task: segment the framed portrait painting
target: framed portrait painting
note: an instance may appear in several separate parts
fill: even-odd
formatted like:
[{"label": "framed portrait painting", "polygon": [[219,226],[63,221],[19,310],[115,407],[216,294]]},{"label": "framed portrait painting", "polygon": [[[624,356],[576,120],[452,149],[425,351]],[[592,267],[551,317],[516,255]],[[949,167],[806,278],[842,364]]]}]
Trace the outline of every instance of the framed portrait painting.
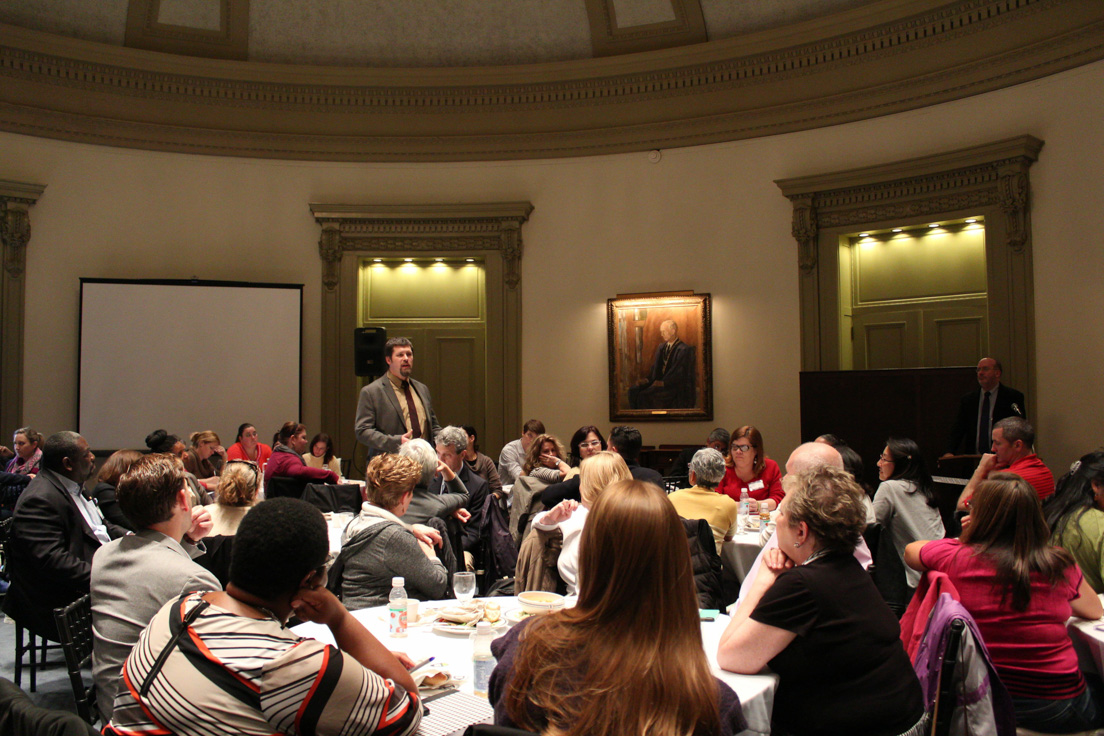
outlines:
[{"label": "framed portrait painting", "polygon": [[700,421],[713,419],[711,351],[711,296],[688,291],[654,294],[620,295],[607,301],[609,365],[610,420],[683,420]]}]

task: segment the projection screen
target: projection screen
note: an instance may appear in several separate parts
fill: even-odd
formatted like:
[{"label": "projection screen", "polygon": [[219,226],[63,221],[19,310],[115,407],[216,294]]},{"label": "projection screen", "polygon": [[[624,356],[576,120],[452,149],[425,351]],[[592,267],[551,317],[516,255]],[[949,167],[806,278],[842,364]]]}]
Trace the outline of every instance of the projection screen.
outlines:
[{"label": "projection screen", "polygon": [[144,438],[158,427],[185,438],[193,431],[216,430],[226,448],[235,441],[237,427],[246,421],[255,425],[265,444],[284,421],[299,421],[300,409],[302,285],[204,281],[81,279],[79,398],[78,429],[94,450],[145,449]]}]

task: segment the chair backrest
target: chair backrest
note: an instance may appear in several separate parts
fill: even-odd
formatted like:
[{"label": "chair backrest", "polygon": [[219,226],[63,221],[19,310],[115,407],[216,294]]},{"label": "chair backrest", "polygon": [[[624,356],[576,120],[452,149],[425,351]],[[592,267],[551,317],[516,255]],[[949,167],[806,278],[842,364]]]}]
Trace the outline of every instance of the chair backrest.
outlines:
[{"label": "chair backrest", "polygon": [[0,573],[7,579],[7,564],[8,556],[7,551],[8,545],[8,541],[14,517],[10,517],[0,522]]},{"label": "chair backrest", "polygon": [[722,571],[723,565],[717,550],[712,530],[707,521],[700,519],[681,519],[687,535],[699,608],[704,609],[724,609],[723,594]]},{"label": "chair backrest", "polygon": [[265,489],[265,498],[268,499],[282,497],[301,498],[306,482],[297,478],[283,477],[273,477],[268,479],[267,485]]},{"label": "chair backrest", "polygon": [[77,705],[78,714],[90,725],[101,718],[96,703],[95,683],[85,689],[82,671],[91,664],[93,644],[92,621],[90,595],[86,594],[69,605],[54,610],[54,617],[58,630],[67,668]]},{"label": "chair backrest", "polygon": [[940,669],[935,702],[932,709],[932,736],[949,736],[952,723],[955,701],[954,677],[959,655],[962,636],[966,625],[962,619],[956,619],[951,623],[946,646]]},{"label": "chair backrest", "polygon": [[301,499],[315,506],[324,512],[359,512],[362,502],[360,487],[354,484],[346,484],[338,485],[309,483],[303,488]]}]

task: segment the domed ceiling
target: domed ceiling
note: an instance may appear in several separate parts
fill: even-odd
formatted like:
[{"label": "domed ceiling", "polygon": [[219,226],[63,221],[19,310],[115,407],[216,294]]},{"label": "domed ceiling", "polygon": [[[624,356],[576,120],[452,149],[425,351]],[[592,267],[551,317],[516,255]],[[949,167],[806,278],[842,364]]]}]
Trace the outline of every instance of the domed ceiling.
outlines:
[{"label": "domed ceiling", "polygon": [[542,158],[604,154],[706,144],[822,127],[928,106],[1028,81],[1104,59],[1104,0],[12,0],[0,3],[0,130],[100,144],[204,154],[324,160],[425,161]]},{"label": "domed ceiling", "polygon": [[[256,61],[319,65],[394,67],[496,66],[573,60],[729,38],[830,15],[838,11],[869,4],[871,0],[358,0],[116,0],[21,0],[0,4],[0,22],[106,44],[152,48],[157,37],[225,33],[228,25],[243,24],[245,46],[232,53],[213,54],[200,45],[190,51],[196,55],[224,55]],[[619,42],[632,35],[632,43]]]}]

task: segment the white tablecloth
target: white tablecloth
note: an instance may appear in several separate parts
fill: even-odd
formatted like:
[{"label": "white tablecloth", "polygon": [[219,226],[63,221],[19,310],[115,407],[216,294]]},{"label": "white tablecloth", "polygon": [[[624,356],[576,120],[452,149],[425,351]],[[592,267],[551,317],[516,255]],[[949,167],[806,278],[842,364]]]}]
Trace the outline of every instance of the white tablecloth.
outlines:
[{"label": "white tablecloth", "polygon": [[[1104,673],[1104,628],[1104,620],[1088,620],[1077,617],[1073,617],[1068,620],[1067,625],[1082,671],[1099,674]],[[1104,604],[1104,593],[1099,597]]]},{"label": "white tablecloth", "polygon": [[[386,606],[352,612],[354,616],[390,650],[404,652],[417,663],[430,656],[436,657],[435,663],[448,663],[451,673],[464,677],[461,690],[472,693],[472,645],[468,637],[433,633],[431,626],[411,626],[406,638],[393,638],[389,636]],[[703,645],[715,675],[730,686],[739,696],[749,727],[743,734],[747,736],[769,734],[771,713],[778,677],[772,674],[748,676],[724,672],[716,666],[716,651],[719,640],[729,619],[722,615],[714,622],[702,622]],[[299,635],[334,644],[331,632],[323,625],[305,622],[292,630]],[[494,599],[501,604],[504,614],[519,607],[515,598],[503,597]],[[440,606],[443,602],[422,602],[421,608]]]},{"label": "white tablecloth", "polygon": [[760,543],[760,533],[758,529],[735,535],[731,540],[723,542],[720,554],[723,564],[736,575],[737,581],[742,582],[753,564],[762,547]]}]

